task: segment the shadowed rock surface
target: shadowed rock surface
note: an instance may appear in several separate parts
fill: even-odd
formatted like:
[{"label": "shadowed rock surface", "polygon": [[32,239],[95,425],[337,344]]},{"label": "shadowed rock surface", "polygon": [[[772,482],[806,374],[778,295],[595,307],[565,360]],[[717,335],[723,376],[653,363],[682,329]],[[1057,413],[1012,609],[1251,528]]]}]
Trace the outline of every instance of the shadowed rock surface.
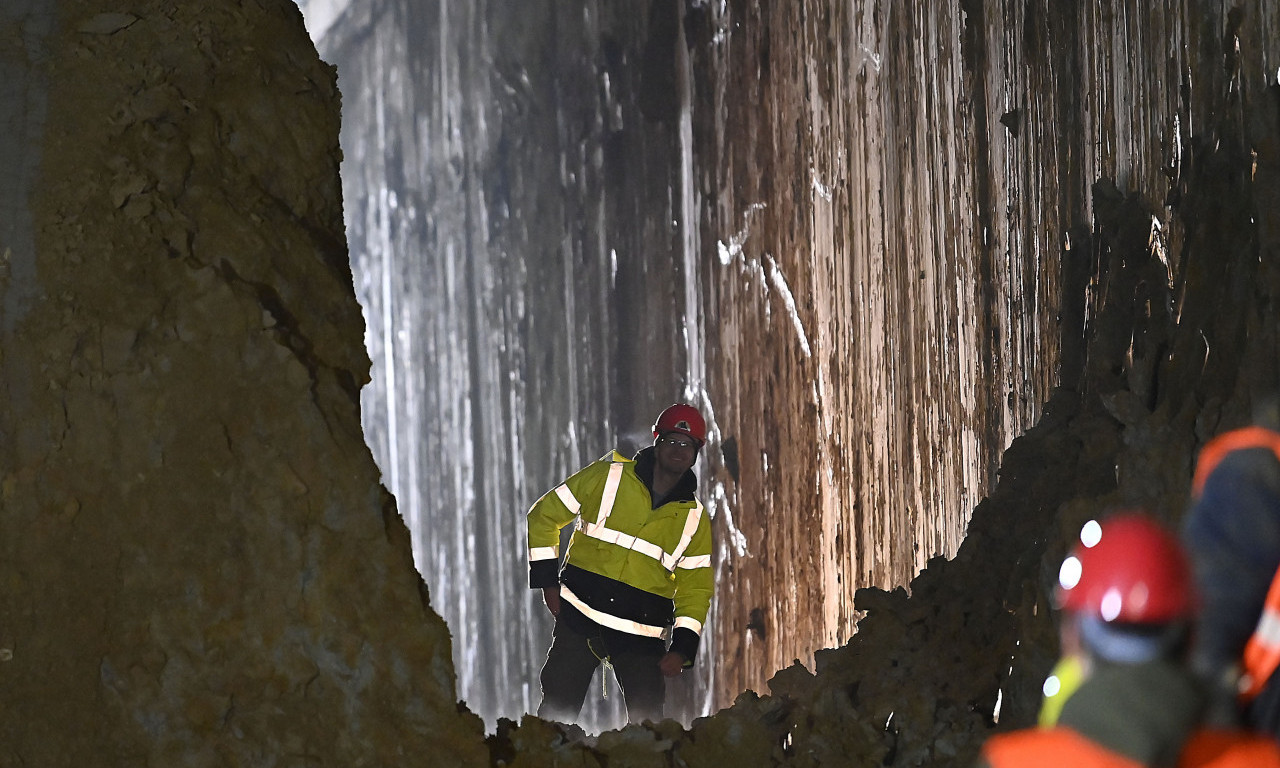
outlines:
[{"label": "shadowed rock surface", "polygon": [[316,57],[296,7],[284,1],[221,7],[133,2],[126,14],[100,2],[59,2],[55,8],[4,16],[5,57],[34,97],[4,104],[35,124],[24,145],[39,156],[38,173],[15,197],[30,207],[30,236],[0,243],[6,259],[0,405],[0,649],[0,765],[394,765],[435,753],[443,763],[483,764],[482,722],[457,706],[449,637],[410,561],[407,534],[361,436],[357,396],[369,369],[342,236],[335,74]]}]

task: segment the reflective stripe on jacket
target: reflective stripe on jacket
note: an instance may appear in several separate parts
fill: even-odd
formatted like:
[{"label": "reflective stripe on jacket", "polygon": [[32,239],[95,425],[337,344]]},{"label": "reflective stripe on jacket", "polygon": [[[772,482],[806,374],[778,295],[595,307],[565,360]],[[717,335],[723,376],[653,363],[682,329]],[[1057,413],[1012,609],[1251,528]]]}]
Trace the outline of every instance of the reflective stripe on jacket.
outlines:
[{"label": "reflective stripe on jacket", "polygon": [[[1256,626],[1244,649],[1241,660],[1240,698],[1248,702],[1259,695],[1280,664],[1280,569],[1274,575]],[[1208,443],[1200,453],[1193,482],[1193,494],[1199,497],[1210,475],[1229,454],[1239,450],[1267,449],[1273,452],[1280,462],[1280,434],[1261,427],[1251,426],[1223,434]]]},{"label": "reflective stripe on jacket", "polygon": [[[1057,768],[1062,765],[1077,768],[1145,768],[1144,764],[1106,749],[1069,728],[1057,727],[1044,729],[1027,729],[991,737],[983,747],[982,761],[992,768]],[[1280,768],[1280,746],[1262,735],[1239,731],[1202,730],[1192,735],[1178,760],[1178,768]]]},{"label": "reflective stripe on jacket", "polygon": [[[591,594],[582,593],[566,581],[560,596],[589,619],[602,626],[639,636],[662,637],[668,624],[673,626],[673,648],[692,660],[708,611],[713,588],[710,517],[697,499],[674,500],[655,508],[648,488],[635,471],[636,462],[613,452],[579,471],[537,501],[527,513],[531,588],[555,585],[560,530],[574,520],[578,521],[565,555],[565,564],[605,578],[594,580]],[[624,585],[673,602],[673,608],[659,619],[650,608],[636,606]],[[677,643],[683,633],[690,633],[693,637]],[[619,583],[618,589],[609,591],[608,583]]]}]

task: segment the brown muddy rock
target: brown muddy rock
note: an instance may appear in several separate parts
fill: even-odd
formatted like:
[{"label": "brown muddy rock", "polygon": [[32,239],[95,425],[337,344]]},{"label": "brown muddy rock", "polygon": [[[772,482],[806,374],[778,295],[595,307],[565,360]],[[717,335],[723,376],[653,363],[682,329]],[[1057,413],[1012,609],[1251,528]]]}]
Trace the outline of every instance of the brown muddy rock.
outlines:
[{"label": "brown muddy rock", "polygon": [[494,734],[488,737],[491,765],[512,768],[528,768],[534,766],[555,766],[567,768],[601,768],[599,756],[583,743],[585,734],[575,726],[547,722],[527,714],[518,724],[506,719],[500,719]]},{"label": "brown muddy rock", "polygon": [[0,765],[404,765],[431,755],[450,765],[483,765],[482,723],[456,704],[449,637],[410,561],[407,535],[363,440],[356,397],[369,369],[345,251],[338,176],[338,97],[333,70],[319,61],[293,4],[285,0],[229,6],[140,1],[127,9],[85,0],[57,3],[57,25],[30,57],[49,89],[44,135],[28,149],[42,158],[30,205],[35,252],[14,254],[14,262],[35,265],[29,276],[5,272],[0,411],[0,647]]},{"label": "brown muddy rock", "polygon": [[1206,131],[1213,138],[1194,141],[1170,213],[1187,234],[1184,248],[1173,254],[1153,231],[1151,209],[1137,192],[1122,192],[1107,180],[1095,185],[1093,234],[1087,243],[1094,286],[1084,295],[1063,301],[1090,301],[1078,391],[1060,389],[1049,402],[1039,423],[1004,452],[997,487],[974,512],[965,541],[953,561],[935,560],[910,584],[910,593],[860,589],[856,606],[866,613],[854,638],[843,648],[817,653],[817,675],[807,680],[802,669],[790,669],[770,683],[775,694],[796,697],[798,707],[813,708],[843,691],[863,721],[886,724],[874,739],[890,747],[886,765],[967,765],[989,732],[1030,724],[1040,701],[1039,684],[1057,655],[1057,635],[1051,610],[1057,566],[1085,520],[1125,507],[1143,507],[1175,526],[1183,513],[1194,453],[1207,437],[1246,420],[1252,404],[1278,387],[1273,315],[1278,282],[1272,260],[1257,257],[1260,233],[1274,231],[1275,214],[1256,203],[1275,194],[1275,179],[1258,175],[1246,146],[1273,144],[1274,118],[1255,136],[1227,116]]},{"label": "brown muddy rock", "polygon": [[783,698],[761,697],[749,691],[740,695],[732,707],[721,711],[712,717],[696,720],[690,730],[689,739],[680,745],[679,756],[691,768],[713,768],[718,765],[748,766],[780,762],[786,755],[785,734],[790,730],[792,705]]},{"label": "brown muddy rock", "polygon": [[851,765],[964,765],[971,761],[996,718],[997,698],[1002,721],[1025,722],[1033,714],[1042,677],[1055,658],[1056,639],[1044,592],[1052,577],[1045,570],[1047,538],[1029,533],[1052,523],[1078,492],[1108,493],[1115,485],[1104,469],[1110,453],[1100,452],[1090,461],[1080,461],[1083,443],[1072,431],[1084,429],[1097,445],[1115,425],[1104,413],[1083,412],[1076,395],[1061,390],[1047,408],[1045,419],[1007,451],[999,483],[990,498],[976,509],[969,537],[955,559],[935,558],[907,589],[858,591],[857,608],[866,613],[854,638],[846,646],[817,653],[816,676],[796,664],[769,681],[773,694],[791,702],[793,722],[805,725],[790,732],[787,764],[806,764],[804,755],[849,756]]}]

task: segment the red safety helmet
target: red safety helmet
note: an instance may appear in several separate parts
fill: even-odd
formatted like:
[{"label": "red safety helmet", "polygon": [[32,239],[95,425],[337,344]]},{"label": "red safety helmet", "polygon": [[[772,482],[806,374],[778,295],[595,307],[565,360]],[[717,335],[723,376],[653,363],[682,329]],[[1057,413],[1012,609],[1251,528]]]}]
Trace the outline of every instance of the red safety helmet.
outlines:
[{"label": "red safety helmet", "polygon": [[1107,622],[1161,624],[1190,618],[1195,608],[1194,591],[1191,571],[1186,554],[1176,538],[1151,518],[1140,512],[1124,512],[1101,523],[1092,520],[1083,527],[1079,542],[1060,569],[1057,602],[1063,609],[1096,616]]},{"label": "red safety helmet", "polygon": [[688,404],[678,403],[668,407],[661,412],[652,428],[654,437],[671,432],[681,433],[693,439],[700,445],[705,442],[706,434],[706,425],[702,416],[694,406]]}]

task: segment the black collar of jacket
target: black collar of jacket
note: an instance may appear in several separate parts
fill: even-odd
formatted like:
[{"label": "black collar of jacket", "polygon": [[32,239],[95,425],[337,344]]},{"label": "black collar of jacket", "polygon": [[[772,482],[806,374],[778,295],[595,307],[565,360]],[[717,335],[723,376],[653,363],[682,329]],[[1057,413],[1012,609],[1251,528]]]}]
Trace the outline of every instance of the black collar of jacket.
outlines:
[{"label": "black collar of jacket", "polygon": [[[686,471],[664,499],[653,499],[653,508],[675,501],[696,501],[695,494],[697,487],[697,476],[691,468]],[[639,450],[635,456],[635,471],[637,475],[653,495],[654,449],[652,445]]]}]

